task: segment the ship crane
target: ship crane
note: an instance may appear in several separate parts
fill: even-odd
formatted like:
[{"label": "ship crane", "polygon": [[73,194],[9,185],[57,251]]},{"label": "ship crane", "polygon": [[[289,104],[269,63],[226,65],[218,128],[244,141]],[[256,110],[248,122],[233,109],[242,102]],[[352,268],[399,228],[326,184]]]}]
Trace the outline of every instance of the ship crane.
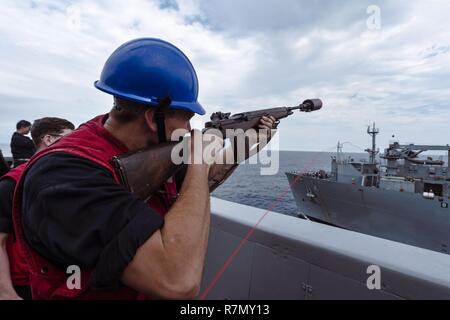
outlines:
[{"label": "ship crane", "polygon": [[448,157],[447,166],[450,167],[450,145],[443,146],[423,145],[416,145],[412,144],[406,145],[402,145],[398,143],[394,143],[388,148],[382,158],[389,160],[395,160],[404,159],[413,163],[419,164],[438,165],[442,166],[445,163],[442,161],[436,161],[432,159],[422,160],[417,159],[418,156],[424,152],[429,151],[448,151]]}]

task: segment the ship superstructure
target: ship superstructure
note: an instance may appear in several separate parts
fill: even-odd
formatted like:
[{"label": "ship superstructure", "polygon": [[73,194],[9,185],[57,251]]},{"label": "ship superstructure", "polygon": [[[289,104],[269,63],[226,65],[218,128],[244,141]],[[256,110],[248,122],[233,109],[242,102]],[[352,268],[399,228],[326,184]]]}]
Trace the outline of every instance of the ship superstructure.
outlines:
[{"label": "ship superstructure", "polygon": [[[308,218],[343,228],[413,245],[440,252],[449,253],[450,237],[450,211],[449,207],[450,197],[450,145],[440,146],[407,144],[403,145],[394,141],[377,159],[379,152],[376,148],[376,136],[380,131],[374,126],[368,128],[368,134],[372,136],[372,147],[366,150],[369,155],[368,160],[356,161],[350,157],[344,158],[342,151],[342,146],[339,142],[337,155],[331,159],[331,172],[320,171],[301,175],[295,172],[287,174],[299,211]],[[446,152],[447,161],[421,155],[430,152]]]}]

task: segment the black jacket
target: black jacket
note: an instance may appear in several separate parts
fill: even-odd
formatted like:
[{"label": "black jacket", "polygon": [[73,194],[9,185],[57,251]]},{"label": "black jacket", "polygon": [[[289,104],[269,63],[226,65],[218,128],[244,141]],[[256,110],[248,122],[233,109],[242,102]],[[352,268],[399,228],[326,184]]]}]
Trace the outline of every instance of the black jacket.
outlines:
[{"label": "black jacket", "polygon": [[108,170],[88,160],[64,153],[53,153],[38,160],[29,170],[24,179],[23,200],[23,225],[25,236],[31,247],[44,257],[64,269],[70,265],[77,265],[82,269],[93,270],[90,284],[93,288],[105,290],[116,290],[120,285],[120,279],[124,270],[136,253],[138,248],[157,230],[162,227],[164,220],[162,216],[123,187],[117,184]]},{"label": "black jacket", "polygon": [[17,132],[15,132],[12,137],[11,142],[11,152],[13,156],[14,161],[17,161],[19,159],[30,159],[33,155],[35,152],[35,147],[33,141],[29,138]]}]

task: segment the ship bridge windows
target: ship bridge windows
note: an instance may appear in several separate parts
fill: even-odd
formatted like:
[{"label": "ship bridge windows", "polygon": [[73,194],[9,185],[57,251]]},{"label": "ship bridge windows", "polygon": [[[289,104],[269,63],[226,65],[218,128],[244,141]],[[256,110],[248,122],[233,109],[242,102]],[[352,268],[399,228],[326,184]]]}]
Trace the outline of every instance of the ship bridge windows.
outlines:
[{"label": "ship bridge windows", "polygon": [[430,167],[429,170],[429,174],[431,175],[435,175],[436,173],[436,168],[434,167]]},{"label": "ship bridge windows", "polygon": [[378,187],[379,181],[379,177],[375,175],[366,175],[368,176],[364,176],[363,179],[362,185],[366,187]]},{"label": "ship bridge windows", "polygon": [[351,163],[351,164],[357,171],[362,172],[362,164],[358,163]]},{"label": "ship bridge windows", "polygon": [[427,192],[432,193],[436,196],[442,197],[443,195],[443,185],[441,184],[437,184],[425,183],[424,186],[424,192]]}]

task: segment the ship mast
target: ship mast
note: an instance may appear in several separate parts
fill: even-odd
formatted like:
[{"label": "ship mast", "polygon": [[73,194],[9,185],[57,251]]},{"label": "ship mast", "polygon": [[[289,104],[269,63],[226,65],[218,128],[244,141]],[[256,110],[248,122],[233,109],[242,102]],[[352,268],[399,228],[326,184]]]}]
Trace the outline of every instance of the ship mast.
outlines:
[{"label": "ship mast", "polygon": [[372,149],[366,149],[365,151],[369,153],[370,157],[370,163],[372,164],[376,164],[376,156],[379,152],[380,151],[376,149],[376,137],[379,133],[380,131],[376,127],[374,122],[372,129],[369,125],[368,128],[367,132],[372,138]]},{"label": "ship mast", "polygon": [[341,163],[341,159],[342,161],[341,157],[343,146],[344,145],[339,142],[341,141],[338,141],[337,148],[337,162],[340,163]]}]

